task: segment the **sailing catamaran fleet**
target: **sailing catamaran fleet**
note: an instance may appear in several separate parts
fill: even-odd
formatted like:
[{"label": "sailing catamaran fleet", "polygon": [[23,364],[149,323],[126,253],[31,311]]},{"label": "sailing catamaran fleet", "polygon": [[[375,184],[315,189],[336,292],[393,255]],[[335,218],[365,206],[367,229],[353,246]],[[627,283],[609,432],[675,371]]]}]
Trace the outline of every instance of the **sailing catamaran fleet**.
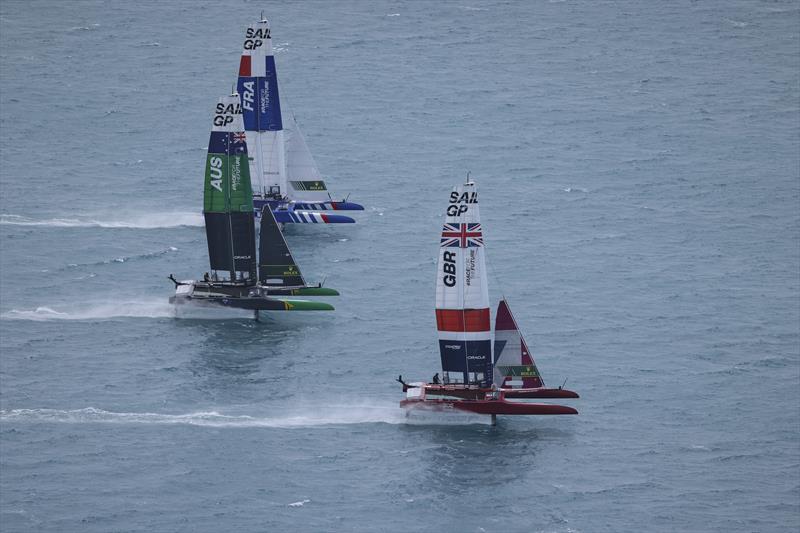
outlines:
[{"label": "sailing catamaran fleet", "polygon": [[[337,290],[306,283],[282,233],[282,225],[292,223],[353,223],[353,218],[330,211],[363,211],[363,207],[346,199],[336,202],[328,192],[294,117],[282,111],[268,20],[262,19],[247,27],[235,93],[219,99],[214,111],[206,163],[203,210],[211,271],[200,280],[178,281],[170,274],[176,292],[170,299],[178,313],[184,309],[235,309],[251,312],[257,320],[262,313],[309,310],[334,310],[328,303],[289,298],[296,296],[338,296]],[[405,397],[399,404],[408,413],[470,413],[490,416],[493,424],[497,415],[531,415],[578,414],[571,406],[513,401],[540,398],[579,398],[577,393],[561,388],[547,388],[505,299],[499,301],[492,333],[484,243],[475,184],[469,181],[451,191],[440,238],[436,293],[436,315],[442,376],[437,373],[432,382],[405,382],[399,377]]]}]

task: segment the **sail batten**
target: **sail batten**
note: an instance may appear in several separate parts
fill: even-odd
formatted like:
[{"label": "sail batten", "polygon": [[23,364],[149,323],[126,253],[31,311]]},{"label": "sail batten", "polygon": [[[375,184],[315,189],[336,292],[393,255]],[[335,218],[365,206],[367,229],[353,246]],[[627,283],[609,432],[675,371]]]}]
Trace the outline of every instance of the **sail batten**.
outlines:
[{"label": "sail batten", "polygon": [[451,193],[441,234],[437,274],[436,303],[436,313],[441,361],[445,382],[456,383],[475,383],[488,384],[492,378],[492,354],[487,275],[484,253],[484,244],[481,227],[477,192],[474,184],[470,182],[455,188]]}]

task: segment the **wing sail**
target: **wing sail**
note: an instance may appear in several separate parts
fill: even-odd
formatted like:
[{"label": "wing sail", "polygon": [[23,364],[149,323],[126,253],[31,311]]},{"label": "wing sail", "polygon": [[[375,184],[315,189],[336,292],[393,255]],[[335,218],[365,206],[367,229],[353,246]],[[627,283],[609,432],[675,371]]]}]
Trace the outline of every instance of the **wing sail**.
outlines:
[{"label": "wing sail", "polygon": [[441,235],[438,261],[436,295],[436,314],[442,370],[446,383],[480,383],[487,386],[492,380],[492,368],[490,317],[487,276],[484,253],[484,244],[481,227],[477,192],[474,184],[470,182],[457,187],[451,192]]},{"label": "wing sail", "polygon": [[250,170],[257,193],[265,195],[274,193],[287,194],[284,154],[284,136],[277,76],[272,47],[270,27],[266,19],[247,27],[241,56],[237,88],[241,98],[242,111],[250,159]]},{"label": "wing sail", "polygon": [[206,161],[204,192],[204,214],[210,263],[210,268],[215,271],[228,271],[231,280],[256,282],[255,237],[252,193],[247,156],[247,150],[238,93],[220,99],[216,106]]}]

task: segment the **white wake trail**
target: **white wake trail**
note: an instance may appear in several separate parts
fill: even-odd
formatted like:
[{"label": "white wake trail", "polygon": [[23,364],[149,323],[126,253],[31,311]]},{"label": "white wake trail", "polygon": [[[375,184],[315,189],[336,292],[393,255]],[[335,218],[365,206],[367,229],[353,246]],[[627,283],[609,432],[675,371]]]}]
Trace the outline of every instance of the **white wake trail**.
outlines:
[{"label": "white wake trail", "polygon": [[160,425],[183,425],[220,428],[303,428],[308,427],[379,423],[400,424],[405,422],[405,415],[398,406],[373,407],[353,406],[330,406],[301,412],[290,412],[285,415],[270,417],[260,417],[245,415],[225,415],[214,411],[179,414],[113,412],[91,407],[73,410],[39,409],[13,409],[0,411],[0,422],[42,422],[79,424],[88,423]]},{"label": "white wake trail", "polygon": [[112,219],[100,219],[91,217],[35,219],[19,215],[7,214],[0,215],[0,225],[5,225],[43,227],[83,227],[149,229],[166,228],[189,226],[203,227],[204,223],[202,214],[195,212],[176,212],[172,213],[162,213],[122,215],[118,218]]},{"label": "white wake trail", "polygon": [[145,301],[128,301],[89,303],[68,308],[41,306],[31,310],[14,309],[0,314],[0,319],[15,320],[49,321],[56,320],[109,320],[119,318],[162,318],[174,316],[174,306],[168,303],[166,296],[162,299]]}]

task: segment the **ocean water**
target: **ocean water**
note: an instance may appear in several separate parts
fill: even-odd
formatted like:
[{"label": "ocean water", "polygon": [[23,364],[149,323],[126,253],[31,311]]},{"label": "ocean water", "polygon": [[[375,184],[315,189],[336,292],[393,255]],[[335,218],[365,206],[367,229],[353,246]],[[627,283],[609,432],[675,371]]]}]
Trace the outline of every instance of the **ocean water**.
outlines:
[{"label": "ocean water", "polygon": [[[446,532],[797,531],[800,526],[800,9],[797,1],[621,2],[394,1],[382,2],[36,2],[4,0],[0,5],[0,523],[1,531],[253,531]],[[167,300],[173,288],[165,276],[196,277],[208,269],[201,209],[203,163],[213,105],[235,80],[243,31],[263,10],[271,20],[283,101],[292,107],[330,189],[366,206],[354,226],[288,227],[286,237],[306,275],[341,290],[336,312],[277,322],[175,320]],[[395,377],[426,379],[439,369],[433,303],[438,234],[447,195],[470,171],[479,186],[493,299],[506,295],[549,386],[566,384],[581,394],[578,417],[501,417],[496,428],[483,423],[406,422]]]}]

